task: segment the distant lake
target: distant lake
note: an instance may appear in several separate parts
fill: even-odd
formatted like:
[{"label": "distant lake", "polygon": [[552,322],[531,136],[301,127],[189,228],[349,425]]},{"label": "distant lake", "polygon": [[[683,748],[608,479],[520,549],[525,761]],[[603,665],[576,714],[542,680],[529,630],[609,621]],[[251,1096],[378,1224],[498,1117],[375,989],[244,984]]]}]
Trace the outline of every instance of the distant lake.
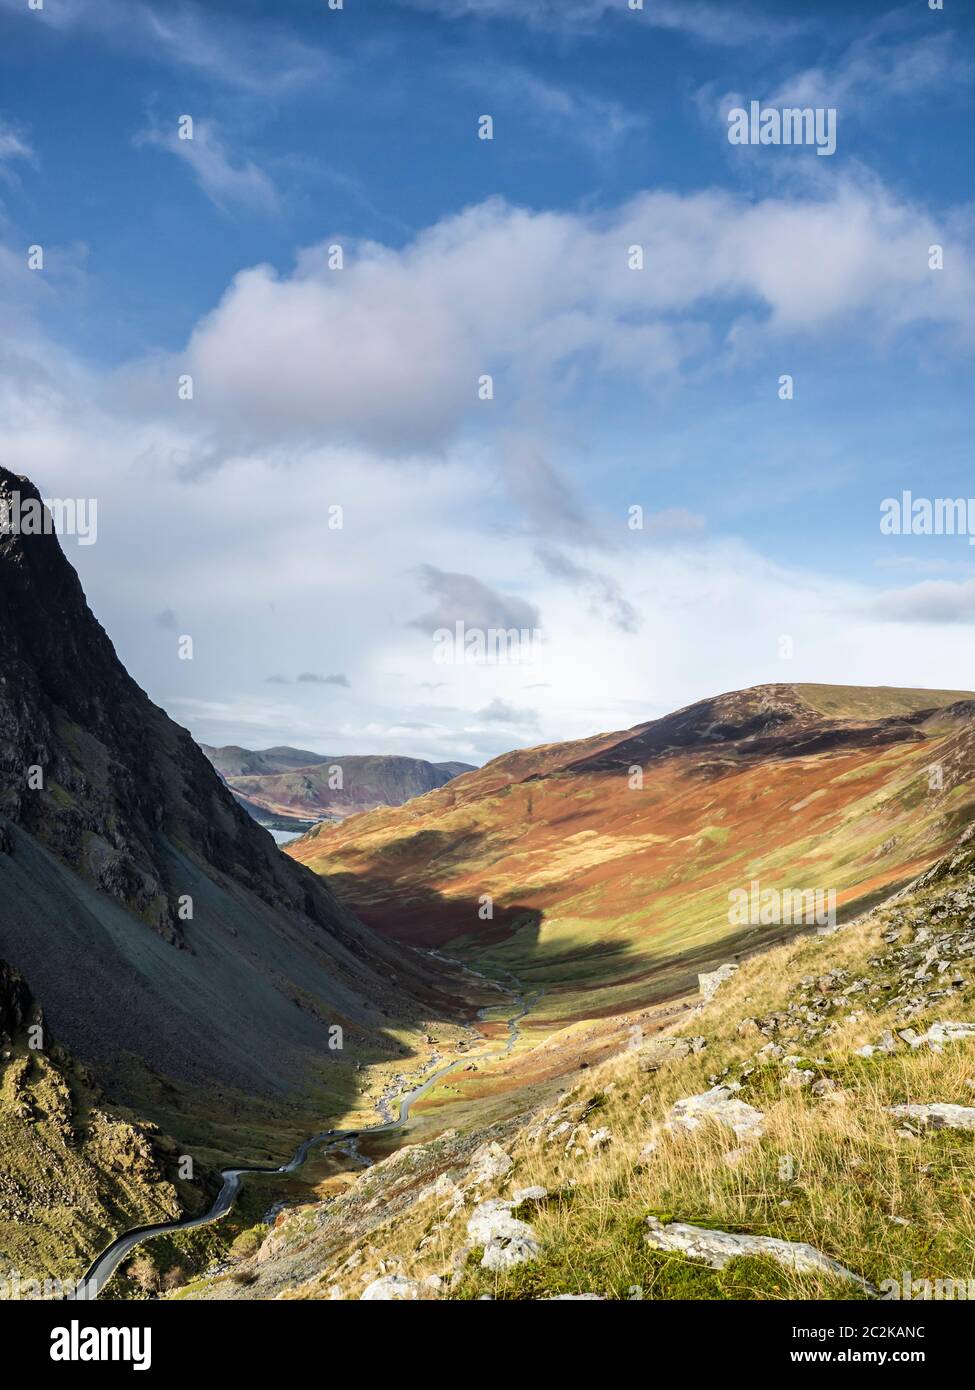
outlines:
[{"label": "distant lake", "polygon": [[273,838],[278,845],[283,845],[299,837],[305,831],[298,831],[290,830],[282,831],[268,827],[264,827]]}]

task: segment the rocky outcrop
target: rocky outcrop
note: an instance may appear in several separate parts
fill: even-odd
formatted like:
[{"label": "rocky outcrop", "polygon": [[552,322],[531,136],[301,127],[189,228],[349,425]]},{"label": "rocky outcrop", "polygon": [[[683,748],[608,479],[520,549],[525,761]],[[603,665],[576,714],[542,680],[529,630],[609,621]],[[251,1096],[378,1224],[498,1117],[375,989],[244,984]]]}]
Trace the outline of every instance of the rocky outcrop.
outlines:
[{"label": "rocky outcrop", "polygon": [[42,1021],[42,1016],[36,1006],[29,988],[18,972],[5,961],[0,960],[0,1044],[8,1046],[15,1036],[23,1031],[30,1022]]},{"label": "rocky outcrop", "polygon": [[699,974],[698,979],[699,992],[702,997],[702,1003],[709,1003],[720,987],[738,971],[739,967],[736,963],[726,963],[711,972]]},{"label": "rocky outcrop", "polygon": [[398,1274],[384,1276],[369,1283],[360,1296],[360,1301],[391,1301],[398,1300],[415,1301],[422,1297],[421,1283]]},{"label": "rocky outcrop", "polygon": [[889,1108],[889,1113],[897,1118],[908,1122],[909,1127],[916,1127],[920,1129],[948,1129],[975,1132],[975,1108],[948,1103],[936,1102],[929,1104],[904,1104]]},{"label": "rocky outcrop", "polygon": [[975,1025],[956,1021],[945,1021],[932,1024],[922,1035],[914,1035],[912,1030],[906,1030],[901,1035],[911,1048],[928,1047],[934,1051],[940,1051],[944,1045],[975,1038]]},{"label": "rocky outcrop", "polygon": [[876,1292],[868,1282],[835,1260],[805,1243],[782,1240],[777,1238],[733,1233],[702,1228],[683,1223],[664,1224],[656,1217],[649,1217],[646,1241],[656,1249],[683,1254],[693,1259],[700,1259],[714,1269],[722,1269],[733,1259],[745,1256],[765,1256],[796,1274],[818,1274],[857,1284],[868,1294]]},{"label": "rocky outcrop", "polygon": [[536,1258],[540,1250],[540,1245],[535,1231],[530,1225],[512,1215],[513,1202],[500,1199],[490,1199],[476,1207],[467,1224],[467,1233],[472,1245],[484,1247],[480,1267],[499,1272]]},{"label": "rocky outcrop", "polygon": [[696,1036],[688,1038],[668,1035],[655,1038],[637,1049],[637,1062],[641,1071],[649,1073],[655,1072],[665,1065],[682,1060],[689,1056],[703,1051],[706,1045],[705,1038]]},{"label": "rocky outcrop", "polygon": [[678,1100],[669,1112],[665,1127],[672,1134],[692,1133],[708,1122],[713,1122],[729,1128],[741,1142],[753,1142],[762,1136],[764,1116],[761,1111],[735,1097],[733,1087],[717,1086],[706,1092]]}]

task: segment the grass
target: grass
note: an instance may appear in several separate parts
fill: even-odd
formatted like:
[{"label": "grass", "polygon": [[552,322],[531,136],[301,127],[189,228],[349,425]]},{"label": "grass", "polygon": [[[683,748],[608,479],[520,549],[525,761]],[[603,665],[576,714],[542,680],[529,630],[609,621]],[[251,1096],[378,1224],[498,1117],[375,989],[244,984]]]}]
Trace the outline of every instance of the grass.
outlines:
[{"label": "grass", "polygon": [[[938,1053],[923,1047],[860,1058],[857,1049],[904,1023],[891,999],[901,991],[904,973],[883,933],[900,929],[904,943],[913,940],[913,927],[932,922],[936,932],[965,933],[971,911],[944,912],[960,876],[828,937],[806,937],[751,959],[680,1032],[705,1036],[706,1049],[649,1073],[641,1069],[641,1049],[629,1050],[586,1072],[580,1083],[541,1113],[528,1117],[509,1151],[515,1163],[499,1193],[540,1184],[551,1196],[521,1203],[516,1214],[533,1226],[542,1247],[538,1258],[501,1274],[483,1270],[478,1249],[469,1252],[451,1298],[533,1299],[588,1292],[612,1299],[861,1299],[860,1286],[820,1275],[798,1275],[765,1258],[734,1260],[722,1270],[653,1250],[645,1241],[647,1216],[810,1244],[878,1287],[886,1280],[975,1278],[975,1135],[945,1130],[907,1136],[889,1108],[900,1103],[942,1101],[975,1105],[975,1045],[961,1041]],[[468,1211],[453,1215],[433,1198],[371,1238],[373,1248],[409,1277],[449,1276],[453,1254],[465,1244]],[[675,1100],[707,1090],[717,1075],[741,1082],[740,1096],[765,1114],[761,1141],[741,1148],[728,1130],[712,1123],[680,1136],[662,1126]],[[826,1094],[782,1084],[789,1067],[755,1055],[766,1040],[745,1021],[780,1014],[779,1041],[802,1070],[834,1084]],[[958,962],[967,984],[927,1003],[912,1024],[918,1032],[937,1018],[975,1018],[975,959]],[[819,1035],[803,1042],[803,1010],[827,971],[847,972]],[[549,1142],[546,1116],[611,1131],[611,1146],[590,1152],[584,1138],[567,1152],[564,1137]],[[840,990],[860,979],[868,982],[844,1003]]]}]

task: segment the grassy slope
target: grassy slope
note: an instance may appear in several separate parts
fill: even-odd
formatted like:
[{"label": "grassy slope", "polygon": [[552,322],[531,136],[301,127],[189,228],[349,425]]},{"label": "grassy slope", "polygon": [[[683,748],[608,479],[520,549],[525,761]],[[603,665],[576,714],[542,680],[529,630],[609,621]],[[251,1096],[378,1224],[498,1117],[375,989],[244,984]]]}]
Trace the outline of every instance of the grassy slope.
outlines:
[{"label": "grassy slope", "polygon": [[961,701],[975,699],[973,692],[917,688],[837,686],[798,683],[793,687],[797,694],[816,711],[830,717],[846,717],[862,719],[874,719],[926,709],[937,709]]},{"label": "grassy slope", "polygon": [[[326,876],[368,923],[403,940],[438,945],[514,971],[528,986],[546,990],[533,1027],[620,1011],[677,994],[722,954],[746,952],[775,935],[766,928],[737,932],[728,922],[728,893],[757,879],[765,886],[835,888],[841,917],[862,910],[936,860],[968,821],[975,798],[975,756],[969,719],[934,715],[912,737],[886,743],[868,740],[798,756],[743,757],[738,747],[705,742],[649,759],[643,789],[631,790],[627,767],[592,770],[591,759],[629,734],[510,754],[405,808],[378,811],[308,835],[287,851]],[[795,692],[812,717],[860,721],[955,702],[960,693],[801,686]],[[930,790],[928,768],[939,761],[947,770],[944,787]],[[495,920],[485,923],[477,912],[483,893],[493,897]]]},{"label": "grassy slope", "polygon": [[72,1279],[82,1274],[94,1252],[127,1226],[171,1219],[183,1211],[200,1211],[208,1199],[203,1189],[178,1180],[176,1145],[127,1112],[107,1104],[87,1072],[57,1047],[49,1055],[28,1049],[20,1038],[0,1061],[0,1248],[3,1252],[3,1275],[16,1268],[22,1279]]},{"label": "grassy slope", "polygon": [[[748,961],[707,1007],[686,1014],[674,1033],[705,1037],[704,1051],[647,1071],[652,1042],[625,1048],[607,1062],[577,1074],[567,1092],[525,1118],[503,1141],[515,1164],[483,1197],[540,1183],[550,1195],[517,1210],[541,1238],[541,1257],[500,1275],[483,1270],[474,1249],[450,1297],[534,1298],[587,1291],[611,1298],[862,1298],[859,1288],[825,1278],[790,1274],[766,1259],[737,1260],[719,1273],[684,1257],[654,1252],[644,1242],[647,1216],[810,1243],[870,1281],[975,1277],[975,1204],[972,1199],[973,1135],[949,1131],[908,1134],[887,1107],[908,1102],[975,1103],[975,1043],[954,1043],[940,1053],[899,1042],[893,1055],[857,1056],[857,1049],[909,1024],[919,1034],[933,1021],[975,1019],[975,853],[970,842],[917,890],[832,935],[794,940]],[[274,1258],[262,1267],[257,1296],[357,1297],[363,1281],[390,1269],[414,1278],[451,1275],[470,1207],[452,1215],[444,1198],[417,1195],[450,1161],[444,1142],[411,1152],[410,1165],[417,1173],[407,1207],[364,1233],[348,1216],[329,1220],[329,1206],[309,1209],[283,1225]],[[729,1131],[713,1124],[679,1138],[661,1127],[675,1100],[705,1090],[718,1079],[741,1084],[739,1096],[764,1112],[766,1133],[756,1145],[740,1149]],[[404,1187],[401,1163],[361,1179],[366,1210],[382,1206]],[[826,1094],[784,1083],[795,1068],[782,1057],[798,1058],[798,1069],[833,1084]],[[586,1139],[597,1128],[610,1131],[609,1145],[592,1150]],[[351,1275],[341,1265],[357,1249],[358,1267]],[[770,1041],[783,1055],[757,1054]]]}]

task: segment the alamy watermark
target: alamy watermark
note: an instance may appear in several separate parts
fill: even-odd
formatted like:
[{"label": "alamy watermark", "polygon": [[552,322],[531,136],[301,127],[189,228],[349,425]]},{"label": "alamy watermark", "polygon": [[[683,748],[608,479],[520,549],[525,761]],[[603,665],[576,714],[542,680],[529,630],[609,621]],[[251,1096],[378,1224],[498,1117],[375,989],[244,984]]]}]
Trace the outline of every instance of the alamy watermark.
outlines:
[{"label": "alamy watermark", "polygon": [[886,1301],[975,1301],[975,1278],[932,1278],[915,1279],[910,1271],[904,1270],[899,1280],[891,1277],[880,1282],[879,1291],[881,1298]]},{"label": "alamy watermark", "polygon": [[728,922],[736,926],[799,925],[836,926],[836,890],[820,888],[763,888],[758,880],[753,880],[747,888],[735,888],[728,893],[729,904]]},{"label": "alamy watermark", "polygon": [[23,497],[19,492],[12,492],[9,497],[0,496],[0,534],[29,536],[58,534],[76,536],[80,545],[91,545],[97,541],[97,499],[91,498],[68,499]]},{"label": "alamy watermark", "polygon": [[937,498],[915,497],[911,491],[905,490],[900,497],[885,498],[881,503],[880,532],[885,535],[968,536],[969,544],[975,544],[975,498]]},{"label": "alamy watermark", "polygon": [[85,1287],[81,1281],[46,1277],[42,1280],[34,1278],[24,1278],[18,1268],[11,1268],[6,1275],[0,1275],[0,1302],[11,1301],[29,1301],[58,1300],[69,1298],[84,1297]]},{"label": "alamy watermark", "polygon": [[535,664],[541,659],[542,634],[538,628],[489,628],[469,627],[461,620],[455,623],[453,628],[440,628],[433,632],[434,662],[439,665],[486,664]]},{"label": "alamy watermark", "polygon": [[830,156],[836,151],[836,108],[818,108],[762,107],[760,101],[752,100],[748,109],[737,107],[728,112],[728,142],[735,145],[798,145],[815,146],[818,156]]}]

